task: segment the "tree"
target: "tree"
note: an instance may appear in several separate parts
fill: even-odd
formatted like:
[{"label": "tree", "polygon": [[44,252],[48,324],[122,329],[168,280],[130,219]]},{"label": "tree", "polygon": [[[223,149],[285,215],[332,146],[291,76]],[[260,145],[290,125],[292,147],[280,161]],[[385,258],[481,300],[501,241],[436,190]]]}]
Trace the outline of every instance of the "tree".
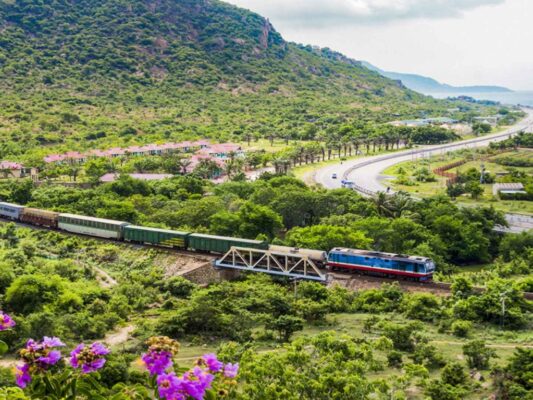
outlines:
[{"label": "tree", "polygon": [[489,133],[491,132],[492,128],[490,124],[481,122],[475,122],[472,126],[472,130],[476,136]]},{"label": "tree", "polygon": [[288,342],[290,338],[295,332],[303,329],[303,319],[294,316],[288,315],[281,315],[280,317],[271,320],[267,322],[266,328],[278,332],[279,340],[283,342]]},{"label": "tree", "polygon": [[464,299],[470,297],[473,293],[473,285],[471,281],[467,278],[463,276],[459,276],[454,278],[451,288],[452,296],[457,299]]},{"label": "tree", "polygon": [[19,242],[19,238],[17,234],[17,230],[16,225],[12,222],[5,224],[4,230],[0,232],[0,238],[5,241],[5,244],[7,248],[15,248]]},{"label": "tree", "polygon": [[452,362],[445,365],[441,372],[441,379],[444,384],[448,384],[452,386],[461,386],[466,384],[468,380],[468,376],[463,367],[460,363],[456,362]]},{"label": "tree", "polygon": [[492,349],[488,348],[483,340],[472,340],[463,345],[463,353],[466,358],[469,368],[472,368],[482,370],[488,369],[490,364],[490,359],[496,357],[496,352]]},{"label": "tree", "polygon": [[429,399],[434,400],[463,400],[466,393],[464,389],[442,382],[438,380],[432,380],[425,386],[425,393]]},{"label": "tree", "polygon": [[463,185],[459,183],[449,182],[447,184],[446,192],[450,198],[454,199],[461,195],[465,193],[465,189]]},{"label": "tree", "polygon": [[282,228],[282,219],[280,215],[267,206],[256,205],[251,202],[247,202],[238,210],[239,224],[239,233],[248,238],[254,238],[260,234],[264,234],[271,238]]},{"label": "tree", "polygon": [[214,161],[210,159],[202,159],[194,169],[194,173],[198,176],[204,179],[211,179],[222,171],[218,164]]},{"label": "tree", "polygon": [[6,291],[5,302],[8,307],[19,313],[26,314],[40,310],[46,304],[55,301],[63,290],[63,281],[57,276],[47,276],[36,274],[31,275],[23,275],[15,279]]},{"label": "tree", "polygon": [[453,335],[463,338],[468,337],[472,329],[473,324],[469,321],[461,320],[457,320],[452,323],[451,327],[451,331]]},{"label": "tree", "polygon": [[424,321],[432,321],[440,317],[441,313],[441,305],[438,297],[430,293],[416,293],[404,298],[403,307],[405,314],[408,318],[417,319]]},{"label": "tree", "polygon": [[304,228],[298,227],[294,228],[287,233],[286,239],[289,245],[297,247],[323,250],[328,251],[335,247],[343,247],[364,249],[370,247],[371,240],[361,232],[355,231],[349,228],[345,227],[326,225],[316,225]]},{"label": "tree", "polygon": [[97,216],[101,218],[130,222],[131,223],[137,223],[139,219],[139,214],[136,210],[132,202],[124,200],[117,201],[113,200],[106,200],[103,205],[103,207],[98,208],[96,211]]},{"label": "tree", "polygon": [[108,160],[104,158],[95,158],[97,159],[92,159],[86,162],[84,166],[85,172],[91,183],[99,183],[99,178],[109,171],[110,167],[110,164]]},{"label": "tree", "polygon": [[476,181],[470,181],[465,184],[465,191],[470,194],[473,199],[478,199],[484,192],[484,190],[482,186]]}]

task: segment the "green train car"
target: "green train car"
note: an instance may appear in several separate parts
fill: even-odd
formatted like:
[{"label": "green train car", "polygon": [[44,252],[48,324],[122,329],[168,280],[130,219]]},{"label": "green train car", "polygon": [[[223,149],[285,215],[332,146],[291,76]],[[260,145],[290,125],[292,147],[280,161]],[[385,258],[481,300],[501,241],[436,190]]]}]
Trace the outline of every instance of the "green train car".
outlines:
[{"label": "green train car", "polygon": [[179,248],[183,249],[187,248],[188,243],[187,239],[190,233],[177,231],[154,228],[130,225],[124,228],[124,240],[127,241],[141,243],[145,243],[160,246]]},{"label": "green train car", "polygon": [[207,252],[222,253],[226,253],[232,246],[268,250],[268,242],[264,241],[251,240],[245,239],[226,237],[203,234],[197,234],[195,233],[188,236],[188,248],[192,250]]}]

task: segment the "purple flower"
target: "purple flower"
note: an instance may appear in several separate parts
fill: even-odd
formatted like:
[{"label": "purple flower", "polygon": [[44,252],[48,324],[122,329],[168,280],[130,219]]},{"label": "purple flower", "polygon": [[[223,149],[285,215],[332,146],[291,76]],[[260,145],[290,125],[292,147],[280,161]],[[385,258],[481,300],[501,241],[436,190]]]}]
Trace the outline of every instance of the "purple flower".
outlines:
[{"label": "purple flower", "polygon": [[168,352],[147,351],[149,352],[143,354],[141,358],[151,375],[159,375],[169,368],[173,365],[172,358],[172,354]]},{"label": "purple flower", "polygon": [[42,341],[38,342],[32,339],[28,340],[25,347],[19,351],[23,364],[16,369],[16,381],[17,385],[23,388],[32,380],[32,375],[42,373],[46,371],[52,366],[56,365],[61,359],[61,352],[58,350],[53,350],[54,347],[60,347],[65,345],[57,338],[44,337]]},{"label": "purple flower", "polygon": [[151,375],[158,375],[163,373],[173,365],[172,359],[179,350],[179,343],[168,337],[163,336],[159,337],[152,337],[146,342],[149,346],[148,352],[142,355],[141,360],[145,365]]},{"label": "purple flower", "polygon": [[169,400],[185,400],[185,396],[182,392],[182,385],[183,379],[176,377],[175,373],[173,372],[167,374],[164,373],[158,376],[157,380],[158,390],[159,396],[164,399]]},{"label": "purple flower", "polygon": [[0,331],[4,331],[14,327],[16,324],[14,320],[8,314],[4,314],[1,310],[0,313]]},{"label": "purple flower", "polygon": [[96,371],[104,366],[106,362],[105,356],[111,352],[105,346],[98,342],[94,342],[90,347],[82,343],[80,344],[71,352],[70,365],[75,368],[81,368],[83,374],[87,374]]},{"label": "purple flower", "polygon": [[209,370],[210,371],[216,373],[220,371],[223,367],[224,364],[218,360],[216,355],[212,353],[208,353],[210,354],[205,354],[201,359],[201,364],[205,363],[205,364]]},{"label": "purple flower", "polygon": [[239,368],[239,364],[238,363],[234,364],[229,363],[224,366],[224,376],[228,378],[234,378],[237,376]]},{"label": "purple flower", "polygon": [[24,364],[16,367],[16,373],[15,371],[16,379],[16,383],[19,387],[24,389],[27,385],[31,382],[32,378],[29,372],[29,365],[25,363]]},{"label": "purple flower", "polygon": [[43,339],[42,344],[43,346],[48,348],[55,347],[64,347],[65,345],[59,338],[55,337],[49,337],[45,336]]},{"label": "purple flower", "polygon": [[55,365],[61,358],[61,352],[56,350],[52,350],[54,351],[50,351],[45,355],[37,358],[37,362],[44,364],[51,365]]},{"label": "purple flower", "polygon": [[203,400],[207,389],[211,388],[211,384],[214,379],[213,375],[208,373],[199,367],[195,367],[193,370],[188,372],[183,375],[183,380],[182,385],[184,390],[186,394],[196,400]]},{"label": "purple flower", "polygon": [[36,351],[42,348],[42,345],[32,339],[29,339],[26,343],[26,350],[31,351]]}]

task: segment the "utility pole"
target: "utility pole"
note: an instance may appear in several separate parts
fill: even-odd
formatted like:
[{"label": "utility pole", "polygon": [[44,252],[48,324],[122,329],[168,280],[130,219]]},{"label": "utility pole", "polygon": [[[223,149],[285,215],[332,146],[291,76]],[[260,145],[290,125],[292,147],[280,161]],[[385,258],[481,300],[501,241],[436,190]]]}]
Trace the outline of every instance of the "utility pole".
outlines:
[{"label": "utility pole", "polygon": [[504,321],[506,308],[505,307],[506,296],[508,293],[508,291],[505,291],[500,294],[501,309],[502,313],[501,322],[501,330],[503,330],[504,326]]}]

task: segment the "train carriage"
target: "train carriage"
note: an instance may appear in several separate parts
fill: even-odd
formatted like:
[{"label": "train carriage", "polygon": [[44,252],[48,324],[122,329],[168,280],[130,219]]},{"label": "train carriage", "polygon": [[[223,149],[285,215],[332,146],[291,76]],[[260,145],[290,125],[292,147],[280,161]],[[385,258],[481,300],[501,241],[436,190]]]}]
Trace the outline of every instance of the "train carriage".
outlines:
[{"label": "train carriage", "polygon": [[20,219],[20,215],[25,207],[15,204],[3,202],[0,202],[0,217],[2,217],[14,220],[18,220]]},{"label": "train carriage", "polygon": [[119,240],[123,238],[123,233],[124,227],[131,224],[126,222],[90,217],[72,214],[62,214],[59,214],[58,225],[60,229],[70,232],[92,236]]},{"label": "train carriage", "polygon": [[139,226],[132,225],[124,226],[124,240],[132,242],[143,243],[160,246],[178,248],[183,249],[187,248],[188,240],[187,240],[190,233],[184,232]]},{"label": "train carriage", "polygon": [[268,249],[272,252],[284,254],[295,254],[303,256],[306,256],[315,263],[316,266],[320,268],[325,268],[327,261],[327,252],[320,250],[290,247],[286,246],[274,245],[270,245]]},{"label": "train carriage", "polygon": [[58,228],[58,221],[59,213],[51,211],[38,209],[34,208],[24,208],[20,216],[21,221],[35,225],[43,226],[53,228]]},{"label": "train carriage", "polygon": [[329,269],[355,270],[375,275],[397,277],[407,277],[422,281],[431,279],[436,266],[430,258],[388,253],[376,252],[363,250],[340,248],[335,248],[330,251],[328,257],[328,265]]},{"label": "train carriage", "polygon": [[238,238],[226,237],[203,234],[192,234],[187,237],[189,241],[188,246],[191,250],[201,251],[204,252],[225,253],[230,250],[231,247],[238,247],[268,250],[268,242],[264,241],[251,240]]}]

